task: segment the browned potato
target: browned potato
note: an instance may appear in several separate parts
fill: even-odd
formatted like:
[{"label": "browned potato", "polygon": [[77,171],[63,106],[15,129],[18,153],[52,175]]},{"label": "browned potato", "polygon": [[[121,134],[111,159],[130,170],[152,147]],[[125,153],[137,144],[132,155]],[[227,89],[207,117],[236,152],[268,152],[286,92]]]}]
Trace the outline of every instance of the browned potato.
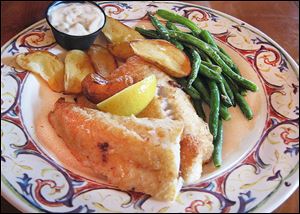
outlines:
[{"label": "browned potato", "polygon": [[178,49],[172,44],[164,40],[148,40],[138,40],[130,42],[130,44],[135,54],[143,58],[143,59],[156,65],[168,74],[173,77],[179,78],[188,76],[191,71],[191,66],[190,61],[186,54]]},{"label": "browned potato", "polygon": [[114,19],[110,17],[107,17],[105,26],[104,27],[102,30],[102,31],[107,39],[112,43],[115,44],[119,43],[128,42],[138,39],[144,39],[144,37],[136,31],[133,29],[125,25],[119,21]]},{"label": "browned potato", "polygon": [[104,77],[106,77],[110,75],[117,67],[117,65],[116,61],[111,53],[105,48],[99,45],[92,45],[87,52],[90,58],[95,69],[95,72],[99,74]]},{"label": "browned potato", "polygon": [[115,56],[121,59],[126,59],[134,55],[134,53],[129,43],[128,42],[124,42],[122,43],[112,44],[108,44],[108,50]]},{"label": "browned potato", "polygon": [[27,53],[23,54],[19,54],[16,58],[16,61],[18,65],[24,69],[32,72],[41,76],[48,84],[51,89],[56,92],[62,92],[64,89],[64,64],[58,58],[58,57],[51,53],[46,51],[36,51]]},{"label": "browned potato", "polygon": [[118,77],[118,71],[116,76],[111,76],[110,78],[106,79],[95,73],[92,73],[86,76],[82,82],[82,91],[84,96],[90,101],[96,104],[108,98],[132,84],[133,84],[133,80],[127,75],[124,76],[120,73]]},{"label": "browned potato", "polygon": [[74,94],[81,93],[82,90],[81,85],[82,80],[89,74],[95,71],[94,70],[94,69],[90,60],[90,59],[86,53],[80,50],[72,50],[67,53],[65,60],[65,93],[68,94]]}]

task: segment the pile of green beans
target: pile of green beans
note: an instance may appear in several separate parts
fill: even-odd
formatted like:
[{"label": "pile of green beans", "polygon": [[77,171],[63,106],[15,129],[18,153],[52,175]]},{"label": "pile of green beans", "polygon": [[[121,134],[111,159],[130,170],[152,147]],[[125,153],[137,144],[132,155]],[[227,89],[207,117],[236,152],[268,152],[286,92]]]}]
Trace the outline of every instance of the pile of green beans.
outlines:
[{"label": "pile of green beans", "polygon": [[152,14],[148,12],[148,15],[152,24],[157,30],[158,33],[161,38],[166,40],[170,42],[175,45],[178,49],[182,50],[184,49],[183,45],[176,40],[177,39],[172,38],[169,36],[169,32],[168,30],[155,16],[151,15]]},{"label": "pile of green beans", "polygon": [[[213,156],[213,162],[216,167],[220,167],[222,163],[223,127],[222,120],[228,121],[232,118],[227,108],[239,106],[240,110],[249,121],[253,118],[253,113],[249,105],[245,99],[248,90],[255,92],[258,88],[256,84],[245,78],[241,74],[237,66],[231,58],[216,42],[214,38],[209,31],[200,28],[193,22],[187,18],[166,10],[159,9],[155,14],[167,20],[165,27],[154,15],[148,13],[149,18],[156,30],[148,30],[137,27],[135,29],[147,38],[154,39],[164,39],[174,44],[179,49],[185,52],[188,56],[191,62],[191,72],[189,76],[185,78],[177,79],[178,83],[182,86],[184,91],[191,96],[197,114],[206,122],[206,116],[202,105],[204,103],[210,107],[210,111],[208,121],[210,131],[213,136],[213,143],[214,147]],[[192,32],[183,32],[174,24],[177,23],[189,29]]]}]

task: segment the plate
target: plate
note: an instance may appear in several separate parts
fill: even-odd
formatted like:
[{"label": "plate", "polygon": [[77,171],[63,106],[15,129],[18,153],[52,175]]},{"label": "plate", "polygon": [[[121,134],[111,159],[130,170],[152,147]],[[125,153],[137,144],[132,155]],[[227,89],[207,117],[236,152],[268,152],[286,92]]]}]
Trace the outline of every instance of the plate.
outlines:
[{"label": "plate", "polygon": [[[15,55],[32,50],[48,50],[64,58],[65,51],[56,44],[50,29],[44,19],[23,31],[13,38],[1,48],[1,194],[11,203],[23,212],[271,212],[289,197],[298,186],[299,180],[299,67],[293,60],[277,43],[255,28],[233,17],[209,8],[178,2],[163,2],[148,1],[144,2],[97,2],[107,14],[131,26],[140,25],[149,26],[145,11],[155,11],[159,8],[168,9],[190,18],[202,28],[207,29],[214,34],[219,44],[227,50],[237,63],[244,75],[257,83],[261,87],[258,93],[251,93],[246,97],[250,101],[255,114],[254,120],[246,123],[238,109],[232,111],[233,119],[225,124],[224,165],[219,169],[214,169],[209,165],[205,166],[203,178],[195,184],[183,187],[174,203],[157,201],[142,193],[121,191],[103,181],[77,169],[66,150],[53,147],[52,140],[56,137],[45,118],[57,99],[62,96],[51,91],[43,81],[16,66],[13,59]],[[103,43],[103,38],[99,37],[96,43]],[[48,144],[43,142],[48,138]]]}]

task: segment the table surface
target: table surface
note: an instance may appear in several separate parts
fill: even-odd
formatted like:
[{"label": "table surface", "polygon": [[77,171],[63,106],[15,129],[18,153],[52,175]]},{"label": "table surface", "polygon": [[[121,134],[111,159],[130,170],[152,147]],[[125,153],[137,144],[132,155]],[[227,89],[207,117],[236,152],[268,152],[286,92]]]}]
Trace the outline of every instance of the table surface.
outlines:
[{"label": "table surface", "polygon": [[[281,2],[270,1],[250,2],[228,1],[224,2],[220,1],[190,1],[190,2],[215,9],[231,15],[244,21],[261,30],[281,45],[296,61],[299,65],[299,2],[295,1]],[[52,1],[31,1],[22,2],[20,1],[1,1],[1,46],[12,37],[30,25],[44,18],[44,12],[48,5]],[[283,204],[274,213],[299,213],[299,188],[297,191]],[[2,198],[1,199],[1,212],[7,213],[18,212],[17,210]]]}]

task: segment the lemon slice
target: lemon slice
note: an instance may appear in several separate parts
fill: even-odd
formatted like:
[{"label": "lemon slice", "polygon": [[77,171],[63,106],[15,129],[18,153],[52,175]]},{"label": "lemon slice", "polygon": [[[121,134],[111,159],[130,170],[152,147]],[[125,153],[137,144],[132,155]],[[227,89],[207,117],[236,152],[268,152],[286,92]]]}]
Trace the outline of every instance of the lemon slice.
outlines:
[{"label": "lemon slice", "polygon": [[151,101],[154,98],[156,89],[157,81],[155,75],[150,75],[152,76],[147,77],[143,80],[132,85],[121,91],[109,98],[97,104],[97,108],[102,111],[122,116],[136,115],[142,111]]}]

